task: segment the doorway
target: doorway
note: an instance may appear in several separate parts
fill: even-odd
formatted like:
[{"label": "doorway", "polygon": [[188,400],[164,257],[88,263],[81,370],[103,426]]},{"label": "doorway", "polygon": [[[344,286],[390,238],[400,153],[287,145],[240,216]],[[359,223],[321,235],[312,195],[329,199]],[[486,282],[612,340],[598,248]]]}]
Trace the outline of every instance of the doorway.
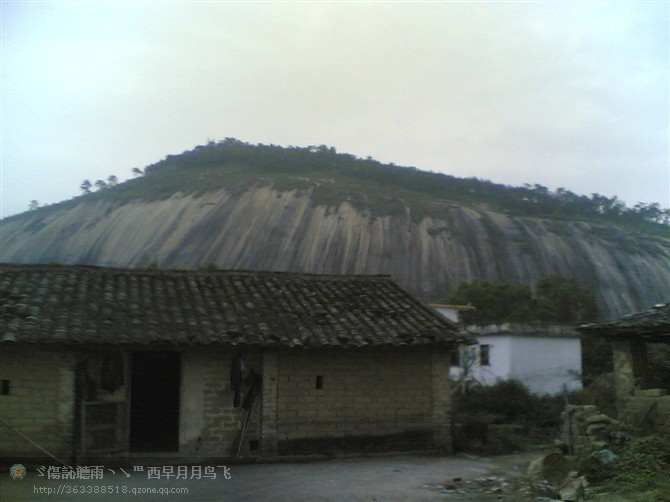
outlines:
[{"label": "doorway", "polygon": [[130,413],[130,450],[137,452],[171,452],[178,451],[179,445],[180,368],[180,353],[173,351],[142,351],[132,353],[132,383]]}]

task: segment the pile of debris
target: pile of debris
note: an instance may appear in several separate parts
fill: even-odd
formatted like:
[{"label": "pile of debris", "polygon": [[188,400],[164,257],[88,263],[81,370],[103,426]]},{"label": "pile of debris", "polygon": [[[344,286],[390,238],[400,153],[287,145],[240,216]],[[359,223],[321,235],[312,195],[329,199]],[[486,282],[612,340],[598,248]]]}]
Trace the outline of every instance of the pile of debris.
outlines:
[{"label": "pile of debris", "polygon": [[598,411],[594,405],[567,405],[560,417],[560,445],[566,453],[574,453],[582,449],[595,450],[607,448],[617,451],[624,447],[626,443],[631,439],[623,424]]},{"label": "pile of debris", "polygon": [[497,476],[489,476],[470,479],[455,478],[452,480],[439,483],[429,487],[432,491],[437,491],[443,494],[457,496],[458,500],[516,500],[531,497],[532,493],[530,487],[525,479],[517,478],[513,477],[509,478]]},{"label": "pile of debris", "polygon": [[570,464],[566,457],[559,453],[554,452],[539,457],[530,464],[525,475],[510,473],[504,476],[491,476],[468,479],[458,478],[428,486],[431,490],[444,494],[445,498],[462,501],[524,500],[543,501],[555,500],[572,501],[581,501],[585,499],[588,483],[586,479],[570,469]]},{"label": "pile of debris", "polygon": [[584,500],[588,483],[585,477],[579,476],[577,472],[571,470],[570,463],[566,457],[559,453],[550,453],[533,461],[528,468],[528,480],[532,493],[549,497],[553,500],[574,501],[579,501]]}]

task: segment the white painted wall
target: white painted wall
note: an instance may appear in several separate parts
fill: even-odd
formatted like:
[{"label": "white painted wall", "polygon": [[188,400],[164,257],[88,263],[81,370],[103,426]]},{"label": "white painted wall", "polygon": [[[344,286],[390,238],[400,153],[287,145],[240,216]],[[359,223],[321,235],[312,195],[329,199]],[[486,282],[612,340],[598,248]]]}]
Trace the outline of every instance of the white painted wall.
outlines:
[{"label": "white painted wall", "polygon": [[459,310],[452,306],[441,306],[433,305],[433,308],[445,317],[453,322],[458,323],[459,321]]},{"label": "white painted wall", "polygon": [[512,339],[508,336],[499,337],[491,336],[477,336],[478,345],[472,348],[478,351],[480,345],[490,345],[489,356],[490,366],[482,365],[480,361],[475,368],[475,377],[477,381],[483,384],[488,385],[492,384],[501,379],[508,379],[511,372],[512,364]]},{"label": "white painted wall", "polygon": [[458,323],[460,322],[460,316],[461,312],[470,310],[474,310],[474,307],[470,306],[457,305],[431,304],[432,307],[445,317],[453,322]]},{"label": "white painted wall", "polygon": [[[475,364],[471,371],[472,377],[481,384],[490,385],[499,380],[516,379],[525,384],[533,393],[554,395],[561,392],[581,389],[581,345],[579,336],[569,327],[558,325],[536,325],[519,323],[479,326],[471,326],[467,328],[476,338],[479,345],[469,347],[464,347],[461,351],[473,351],[478,355],[480,345],[490,345],[489,366]],[[464,366],[452,367],[450,373],[453,378],[461,378]],[[468,357],[462,355],[461,360],[466,361]]]},{"label": "white painted wall", "polygon": [[521,336],[512,338],[511,343],[512,364],[510,376],[523,382],[534,392],[540,394],[557,394],[565,390],[578,390],[582,388],[581,377],[581,347],[580,338],[537,337]]}]

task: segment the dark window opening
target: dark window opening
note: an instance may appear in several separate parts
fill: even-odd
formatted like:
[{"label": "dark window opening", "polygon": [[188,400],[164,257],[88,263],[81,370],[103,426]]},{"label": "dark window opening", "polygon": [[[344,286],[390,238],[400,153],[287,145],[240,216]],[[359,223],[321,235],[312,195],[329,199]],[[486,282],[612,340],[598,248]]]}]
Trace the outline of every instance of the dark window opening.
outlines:
[{"label": "dark window opening", "polygon": [[459,349],[455,349],[450,352],[450,365],[453,366],[460,366],[461,362],[460,361],[460,353]]},{"label": "dark window opening", "polygon": [[316,381],[315,388],[318,389],[323,389],[323,376],[320,375],[316,377]]},{"label": "dark window opening", "polygon": [[2,379],[0,382],[0,395],[9,395],[10,383],[10,381],[6,379]]},{"label": "dark window opening", "polygon": [[259,441],[257,440],[251,440],[249,443],[249,449],[250,451],[254,451],[259,449]]},{"label": "dark window opening", "polygon": [[483,366],[490,366],[490,345],[480,345],[479,353],[480,357],[480,365]]}]

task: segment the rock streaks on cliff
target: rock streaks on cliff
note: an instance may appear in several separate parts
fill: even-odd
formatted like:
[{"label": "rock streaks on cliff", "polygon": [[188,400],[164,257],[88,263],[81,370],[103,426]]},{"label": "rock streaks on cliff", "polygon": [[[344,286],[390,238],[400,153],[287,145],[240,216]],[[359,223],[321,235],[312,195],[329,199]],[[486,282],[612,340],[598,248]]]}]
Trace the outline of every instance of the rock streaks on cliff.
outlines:
[{"label": "rock streaks on cliff", "polygon": [[211,261],[222,268],[326,273],[367,274],[387,273],[425,299],[434,299],[452,292],[460,282],[477,279],[535,284],[541,277],[556,273],[577,278],[596,289],[605,317],[615,317],[670,299],[670,240],[609,226],[510,216],[481,207],[452,205],[443,219],[425,217],[418,223],[407,208],[404,215],[375,216],[344,203],[337,207],[315,206],[307,191],[276,191],[268,186],[254,188],[234,195],[222,189],[199,196],[177,194],[166,200],[118,204],[110,200],[85,201],[64,207],[45,208],[4,220],[1,237],[2,261],[18,263],[74,263],[126,267],[144,266],[155,260],[161,267],[196,267]]}]

